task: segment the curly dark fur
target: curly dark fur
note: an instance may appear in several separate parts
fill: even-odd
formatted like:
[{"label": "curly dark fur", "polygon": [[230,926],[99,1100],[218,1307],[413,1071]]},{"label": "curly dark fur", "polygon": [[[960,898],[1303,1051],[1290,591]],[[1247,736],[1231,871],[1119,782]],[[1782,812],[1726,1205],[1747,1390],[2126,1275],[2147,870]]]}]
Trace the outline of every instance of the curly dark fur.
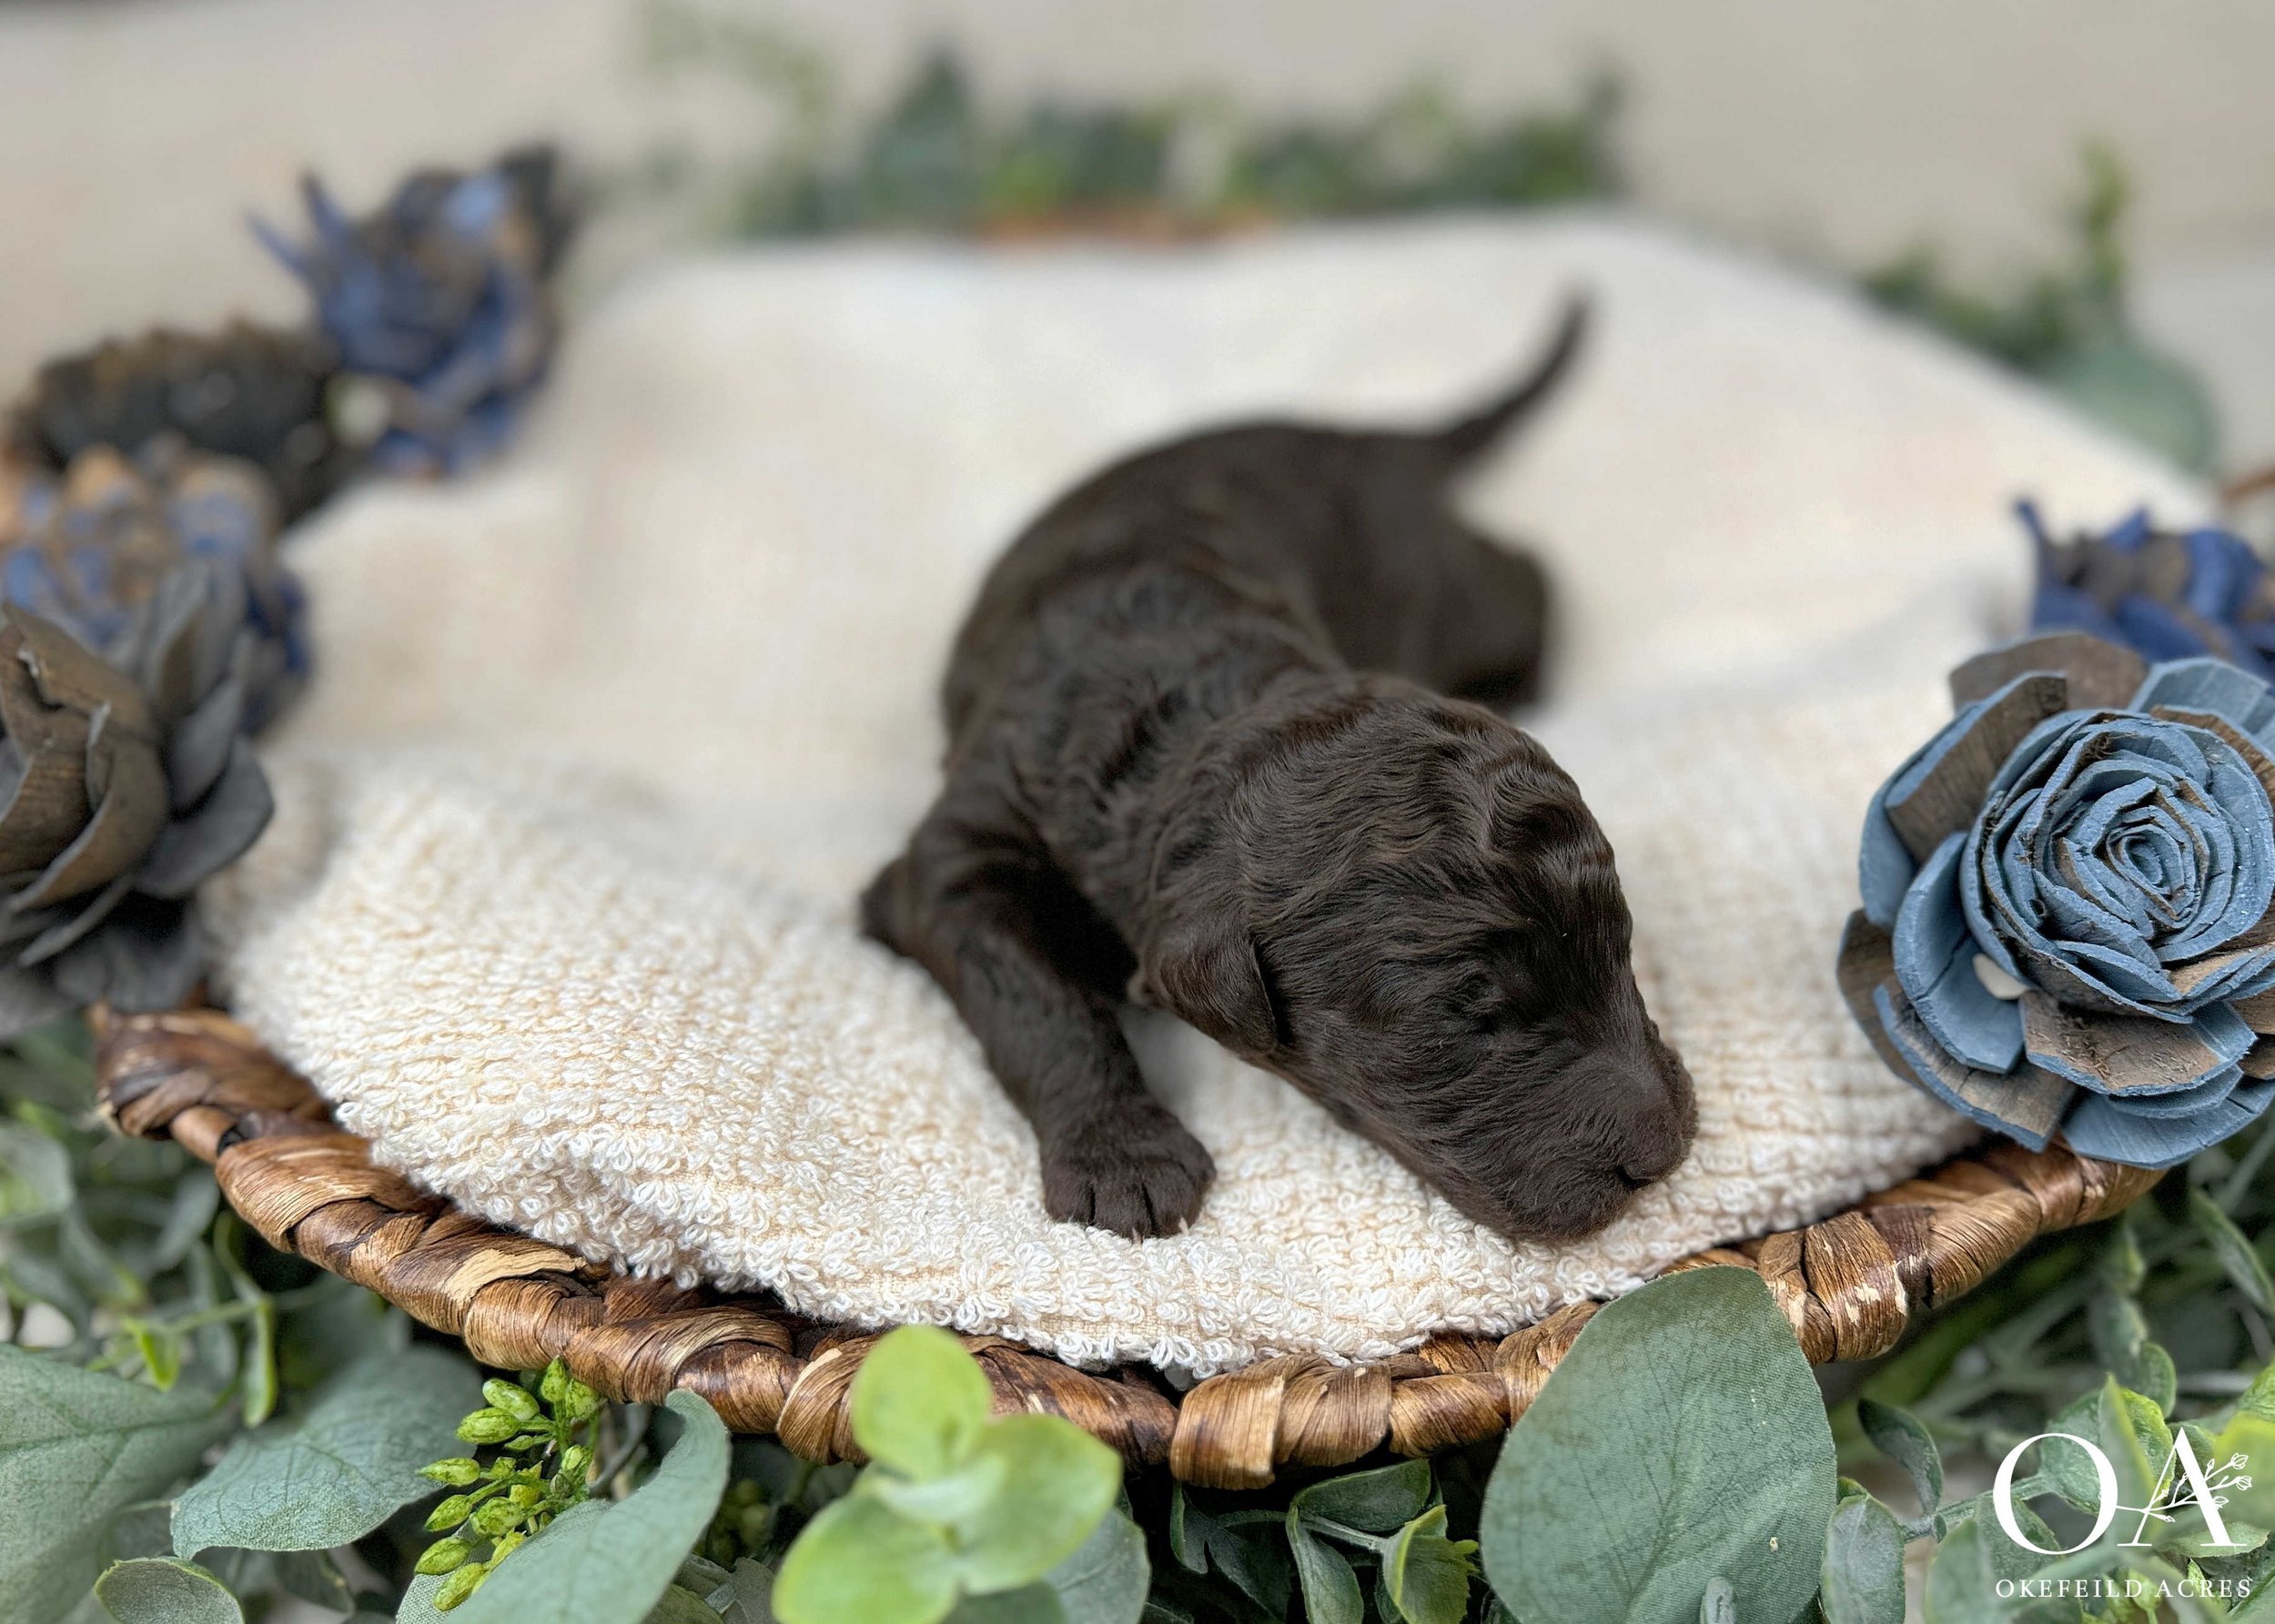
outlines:
[{"label": "curly dark fur", "polygon": [[1572,352],[1583,322],[1576,306],[1549,357],[1524,385],[1487,410],[1436,434],[1351,433],[1271,423],[1210,433],[1137,456],[1083,484],[1036,519],[996,566],[959,637],[944,690],[950,743],[943,794],[863,901],[868,931],[925,965],[954,998],[1006,1090],[1036,1127],[1051,1215],[1140,1237],[1178,1229],[1196,1213],[1214,1169],[1206,1150],[1146,1091],[1117,1018],[1125,999],[1166,1009],[1303,1089],[1349,1126],[1382,1145],[1470,1215],[1513,1236],[1568,1237],[1595,1230],[1684,1156],[1696,1123],[1688,1076],[1645,1013],[1629,965],[1631,924],[1608,843],[1571,782],[1538,743],[1478,703],[1529,697],[1538,678],[1547,590],[1538,564],[1468,530],[1444,499],[1450,477],[1545,395]]}]

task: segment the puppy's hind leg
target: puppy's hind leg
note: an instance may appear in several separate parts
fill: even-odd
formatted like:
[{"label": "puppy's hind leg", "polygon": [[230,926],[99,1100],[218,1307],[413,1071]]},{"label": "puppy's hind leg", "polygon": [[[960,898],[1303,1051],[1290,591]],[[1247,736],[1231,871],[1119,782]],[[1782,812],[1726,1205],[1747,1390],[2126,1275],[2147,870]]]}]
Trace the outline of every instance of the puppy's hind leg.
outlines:
[{"label": "puppy's hind leg", "polygon": [[1437,586],[1427,636],[1427,670],[1417,675],[1443,692],[1499,709],[1538,699],[1549,630],[1550,589],[1545,571],[1529,553],[1496,543],[1458,524],[1451,526],[1439,549]]},{"label": "puppy's hind leg", "polygon": [[1127,950],[1041,852],[994,817],[959,817],[944,802],[917,831],[906,853],[881,873],[863,900],[864,924],[871,934],[923,964],[954,1000],[1006,1092],[1035,1127],[1040,1151],[1046,1208],[1054,1218],[1093,1225],[1134,1238],[1173,1233],[1195,1217],[1215,1169],[1208,1151],[1147,1090],[1117,1015],[1129,966]]}]

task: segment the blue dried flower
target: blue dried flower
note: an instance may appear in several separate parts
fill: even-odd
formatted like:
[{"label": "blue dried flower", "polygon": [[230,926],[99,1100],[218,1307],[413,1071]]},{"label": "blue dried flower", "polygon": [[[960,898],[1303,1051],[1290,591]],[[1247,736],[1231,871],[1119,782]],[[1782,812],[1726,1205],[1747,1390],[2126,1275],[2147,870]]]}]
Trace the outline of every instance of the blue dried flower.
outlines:
[{"label": "blue dried flower", "polygon": [[0,514],[0,600],[18,605],[66,630],[86,648],[116,662],[141,634],[149,606],[168,574],[186,562],[200,561],[228,586],[230,600],[249,635],[243,651],[247,729],[258,730],[278,715],[304,681],[309,667],[302,589],[277,558],[277,507],[268,481],[250,463],[188,452],[176,436],[153,439],[131,460],[107,446],[83,450],[60,474],[30,476],[16,489],[13,515]]},{"label": "blue dried flower", "polygon": [[406,178],[383,207],[359,221],[348,217],[313,177],[303,183],[312,237],[298,244],[257,220],[256,229],[274,253],[306,283],[315,299],[317,322],[336,347],[345,376],[334,384],[341,430],[370,441],[374,463],[395,473],[452,473],[480,461],[503,444],[548,366],[560,329],[548,283],[567,237],[567,218],[554,198],[552,154],[538,149],[514,153],[475,173],[425,170]]},{"label": "blue dried flower", "polygon": [[2031,624],[2035,630],[2078,630],[2131,647],[2153,661],[2210,655],[2230,661],[2268,681],[2275,681],[2275,580],[2251,546],[2234,534],[2209,527],[2180,532],[2156,530],[2143,509],[2102,536],[2082,535],[2067,542],[2053,540],[2031,503],[2017,508],[2031,532],[2037,561]]},{"label": "blue dried flower", "polygon": [[2220,659],[2197,658],[2149,665],[2134,651],[2081,633],[2062,631],[1977,658],[1952,676],[1958,715],[1882,788],[1867,812],[1859,871],[1865,907],[1851,918],[1841,949],[1841,983],[1853,1012],[1891,1068],[1974,1119],[2041,1149],[2058,1129],[2078,1153],[2142,1166],[2170,1166],[2256,1120],[2275,1100],[2275,696],[2266,683]]}]

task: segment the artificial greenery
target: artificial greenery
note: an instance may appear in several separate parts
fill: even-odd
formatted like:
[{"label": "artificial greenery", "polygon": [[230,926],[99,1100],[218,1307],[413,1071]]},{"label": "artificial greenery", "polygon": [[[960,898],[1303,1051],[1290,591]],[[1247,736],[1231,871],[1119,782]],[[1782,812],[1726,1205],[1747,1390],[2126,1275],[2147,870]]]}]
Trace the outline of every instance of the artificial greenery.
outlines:
[{"label": "artificial greenery", "polygon": [[[751,10],[697,0],[650,0],[646,55],[660,71],[725,74],[773,112],[768,140],[723,170],[683,151],[662,153],[611,188],[620,202],[632,193],[704,196],[715,227],[731,237],[772,237],[878,230],[1025,235],[1045,230],[1102,229],[1154,236],[1200,232],[1277,220],[1538,206],[1613,198],[1623,193],[1617,78],[1602,75],[1563,108],[1476,116],[1424,83],[1358,116],[1268,117],[1218,92],[1135,102],[1046,97],[1002,110],[985,105],[953,51],[935,49],[881,110],[864,117],[846,111],[830,61],[818,50]],[[2218,423],[2208,390],[2190,368],[2143,338],[2130,315],[2124,230],[2132,194],[2121,164],[2107,146],[2087,146],[2083,188],[2068,212],[2071,246],[2063,260],[1995,292],[1961,285],[1932,248],[1920,247],[1857,278],[1873,299],[2041,382],[2085,414],[2199,472],[2218,457]]]},{"label": "artificial greenery", "polygon": [[429,1512],[424,1527],[446,1535],[419,1558],[417,1572],[444,1579],[432,1599],[438,1611],[450,1611],[471,1596],[500,1561],[557,1518],[588,1500],[594,1463],[590,1439],[602,1403],[592,1390],[569,1375],[564,1362],[558,1360],[518,1383],[494,1378],[481,1384],[484,1405],[459,1421],[455,1436],[468,1444],[496,1447],[499,1452],[485,1462],[471,1457],[455,1456],[419,1468],[420,1476],[454,1490]]},{"label": "artificial greenery", "polygon": [[[864,120],[846,115],[827,58],[751,11],[682,0],[656,0],[647,8],[649,59],[661,69],[725,71],[774,109],[772,142],[724,177],[722,224],[736,236],[781,237],[854,230],[1013,231],[1070,224],[1191,232],[1265,219],[1468,207],[1519,207],[1614,196],[1620,185],[1611,138],[1620,98],[1613,80],[1593,82],[1566,108],[1481,119],[1466,115],[1436,87],[1419,84],[1362,116],[1259,117],[1223,95],[1201,93],[1143,102],[1042,99],[999,116],[980,102],[960,59],[945,46],[929,53],[883,111]],[[695,166],[683,156],[659,159],[642,178],[650,184],[690,183]]]},{"label": "artificial greenery", "polygon": [[2183,467],[2200,473],[2213,467],[2219,452],[2217,420],[2209,393],[2191,368],[2144,339],[2131,318],[2124,230],[2132,192],[2122,166],[2111,149],[2095,143],[2083,151],[2084,184],[2069,212],[2071,244],[2068,259],[2005,290],[1989,294],[1957,285],[1932,249],[1919,247],[1865,277],[1862,286],[1878,303],[1921,321],[2037,380],[2104,424],[2163,452]]},{"label": "artificial greenery", "polygon": [[[1185,1488],[1157,1469],[1127,1475],[1107,1449],[1055,1417],[995,1416],[979,1367],[943,1331],[905,1328],[879,1341],[854,1380],[852,1424],[868,1467],[813,1468],[769,1439],[738,1439],[692,1394],[656,1407],[604,1403],[564,1370],[491,1374],[367,1294],[266,1247],[214,1201],[210,1173],[174,1147],[121,1140],[94,1117],[83,1032],[46,1029],[0,1057],[0,1261],[10,1325],[0,1356],[0,1621],[256,1620],[290,1596],[362,1623],[791,1624],[1591,1624],[1621,1620],[1896,1624],[1908,1602],[1930,1622],[2275,1619],[2275,1128],[2204,1153],[2123,1218],[2048,1237],[1875,1366],[1811,1379],[1779,1309],[1749,1270],[1682,1272],[1603,1308],[1508,1437],[1426,1461],[1380,1458],[1240,1494]],[[2090,1441],[2108,1463],[2120,1513],[2090,1542],[2102,1489],[2088,1451],[2043,1437],[2017,1458],[2010,1538],[1990,1492],[1997,1462],[2019,1443],[2050,1431]],[[2174,1462],[2182,1438],[2212,1487],[2224,1547]]]}]

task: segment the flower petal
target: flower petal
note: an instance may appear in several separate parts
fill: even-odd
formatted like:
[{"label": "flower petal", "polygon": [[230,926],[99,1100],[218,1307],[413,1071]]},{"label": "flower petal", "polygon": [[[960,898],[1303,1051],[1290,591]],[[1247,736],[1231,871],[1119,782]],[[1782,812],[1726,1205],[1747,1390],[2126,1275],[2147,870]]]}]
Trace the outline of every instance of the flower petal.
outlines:
[{"label": "flower petal", "polygon": [[72,945],[100,925],[121,903],[133,889],[133,875],[123,874],[75,909],[48,908],[21,916],[26,922],[39,922],[38,928],[30,934],[15,956],[16,964],[26,967],[37,966]]},{"label": "flower petal", "polygon": [[35,881],[16,893],[11,905],[19,910],[28,910],[76,897],[110,883],[141,861],[166,827],[167,792],[163,771],[153,750],[130,742],[111,754],[106,792],[75,840],[56,857]]},{"label": "flower petal", "polygon": [[268,784],[249,743],[239,738],[232,749],[220,780],[194,812],[167,826],[136,878],[139,889],[154,897],[185,897],[201,882],[241,855],[264,831],[275,808]]},{"label": "flower petal", "polygon": [[167,763],[175,812],[184,811],[209,791],[230,761],[233,745],[246,730],[248,681],[243,660],[177,725],[167,741]]},{"label": "flower petal", "polygon": [[1913,1079],[1927,1093],[1973,1120],[2014,1137],[2033,1150],[2044,1149],[2075,1089],[2064,1080],[2027,1064],[2004,1075],[1967,1066],[1941,1049],[1895,984],[1884,983],[1874,992],[1875,1007],[1884,1034]]},{"label": "flower petal", "polygon": [[2240,1064],[2230,1064],[2217,1069],[2189,1087],[2168,1093],[2112,1095],[2112,1099],[2133,1115],[2151,1117],[2185,1117],[2208,1110],[2230,1097],[2246,1078]]},{"label": "flower petal", "polygon": [[2216,1072],[2240,1060],[2250,1048],[2255,1035],[2242,1020],[2223,1005],[2212,1005],[2193,1024],[2079,1011],[2063,1006],[2042,993],[2032,990],[2019,1000],[2026,1053],[2032,1063],[2086,1089],[2129,1096],[2178,1092],[2197,1086]]},{"label": "flower petal", "polygon": [[2201,656],[2154,665],[2127,708],[2137,711],[2149,711],[2159,707],[2209,711],[2224,718],[2248,736],[2257,736],[2275,722],[2275,696],[2262,679],[2221,658]]},{"label": "flower petal", "polygon": [[2111,1096],[2086,1094],[2062,1125],[2063,1135],[2071,1149],[2084,1155],[2148,1168],[2174,1166],[2256,1122],[2275,1100],[2275,1081],[2241,1084],[2211,1108],[2189,1115],[2159,1117],[2130,1111]]},{"label": "flower petal", "polygon": [[2127,705],[2147,676],[2148,663],[2133,650],[2085,630],[2049,631],[1976,656],[1952,671],[1950,683],[1955,703],[1962,706],[1985,699],[2027,672],[2058,672],[2068,681],[2065,709],[2088,710]]},{"label": "flower petal", "polygon": [[1925,752],[1890,782],[1876,804],[1915,862],[1923,862],[1947,837],[1968,828],[1981,811],[1987,790],[2015,748],[2044,721],[2066,711],[2067,681],[2058,675],[2033,672],[2022,675],[1961,716],[1967,725],[1947,727]]},{"label": "flower petal", "polygon": [[1930,854],[1906,894],[1893,933],[1893,962],[1905,994],[1937,1044],[1962,1064],[1989,1072],[2008,1072],[2024,1050],[2024,1024],[2015,1004],[1994,997],[1975,973],[1976,944],[1960,902],[1956,871],[1967,842],[1964,833],[1953,832]]},{"label": "flower petal", "polygon": [[[2261,939],[2267,933],[2264,924],[2232,946],[2189,963],[2168,967],[2175,985],[2189,1006],[2199,1011],[2209,1005],[2233,1006],[2275,987],[2275,946]],[[2250,1021],[2249,1011],[2238,1010],[2244,1019]]]},{"label": "flower petal", "polygon": [[206,942],[190,903],[132,895],[97,929],[56,959],[54,974],[56,987],[80,1005],[103,1000],[128,1012],[155,1012],[177,1007],[195,990],[206,972]]}]

